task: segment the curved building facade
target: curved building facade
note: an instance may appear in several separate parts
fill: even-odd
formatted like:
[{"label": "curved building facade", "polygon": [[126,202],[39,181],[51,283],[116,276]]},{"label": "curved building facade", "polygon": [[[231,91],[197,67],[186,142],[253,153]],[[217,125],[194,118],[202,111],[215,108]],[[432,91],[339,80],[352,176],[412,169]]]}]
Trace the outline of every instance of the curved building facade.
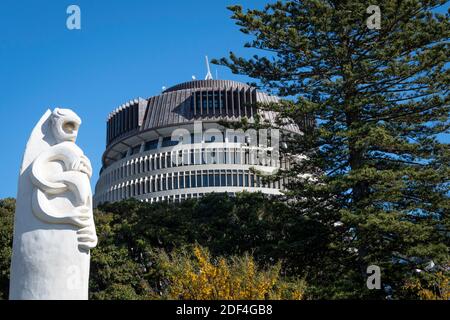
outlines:
[{"label": "curved building facade", "polygon": [[[156,96],[146,99],[139,98],[128,102],[115,110],[107,118],[107,144],[102,160],[103,165],[95,192],[94,203],[113,202],[130,198],[134,198],[149,202],[162,201],[177,202],[191,198],[196,198],[211,192],[225,192],[233,194],[245,190],[277,195],[283,187],[283,181],[265,182],[260,173],[272,173],[281,167],[289,166],[278,154],[279,135],[277,130],[262,131],[250,130],[233,130],[228,126],[224,128],[224,122],[242,122],[242,118],[249,123],[265,121],[274,123],[276,119],[276,114],[268,111],[257,111],[255,103],[268,103],[277,101],[276,97],[268,95],[242,83],[224,80],[196,80],[173,86]],[[283,128],[283,132],[299,133],[299,129],[294,125],[288,124]]]}]

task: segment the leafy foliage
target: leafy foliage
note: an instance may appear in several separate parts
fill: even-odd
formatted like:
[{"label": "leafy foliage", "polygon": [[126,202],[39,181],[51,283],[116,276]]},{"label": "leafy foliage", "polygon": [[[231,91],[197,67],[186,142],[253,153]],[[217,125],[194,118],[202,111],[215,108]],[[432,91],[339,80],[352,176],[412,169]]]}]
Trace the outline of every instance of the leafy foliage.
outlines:
[{"label": "leafy foliage", "polygon": [[[285,299],[344,298],[357,295],[365,283],[353,282],[350,276],[339,278],[328,272],[334,264],[336,273],[343,272],[332,258],[334,251],[324,244],[330,244],[330,239],[321,237],[328,234],[328,230],[321,230],[322,226],[299,215],[286,204],[259,194],[242,193],[233,199],[226,195],[210,194],[197,201],[189,201],[179,204],[148,204],[133,200],[105,205],[95,212],[96,226],[100,244],[91,252],[90,299],[195,299],[201,297],[211,299],[220,297],[225,299],[258,298]],[[11,254],[14,200],[2,200],[0,207],[1,244],[2,252],[0,263],[1,268],[2,298],[7,298],[8,294],[10,255]],[[412,281],[401,284],[402,296],[410,298],[430,298],[446,297],[443,293],[448,284],[444,274],[440,277],[429,274],[420,278],[414,277]]]},{"label": "leafy foliage", "polygon": [[448,276],[442,272],[437,272],[435,273],[420,273],[419,276],[415,277],[411,279],[404,285],[403,290],[405,290],[407,295],[408,293],[413,297],[419,297],[425,300],[450,300],[450,280]]},{"label": "leafy foliage", "polygon": [[278,174],[290,178],[288,197],[298,214],[314,221],[327,231],[327,245],[330,249],[322,259],[335,262],[331,269],[311,275],[318,282],[330,285],[325,295],[329,297],[362,297],[383,298],[386,294],[383,290],[369,292],[363,288],[367,265],[376,264],[382,268],[384,284],[393,290],[392,298],[402,298],[402,287],[413,278],[416,271],[431,263],[436,265],[435,269],[448,273],[449,263],[448,213],[450,208],[450,155],[448,144],[439,141],[439,134],[449,134],[449,70],[448,65],[450,29],[448,15],[434,13],[434,9],[447,1],[429,0],[394,1],[386,0],[377,2],[381,9],[381,29],[369,29],[366,24],[367,1],[277,1],[267,5],[261,10],[243,10],[241,6],[229,7],[238,26],[253,39],[245,45],[258,53],[248,60],[232,54],[215,62],[227,66],[235,73],[248,75],[258,81],[254,84],[287,99],[278,104],[266,107],[279,113],[281,119],[289,118],[301,127],[306,116],[315,118],[317,125],[307,134],[290,138],[286,155],[294,165]]},{"label": "leafy foliage", "polygon": [[[92,252],[91,275],[91,292],[93,298],[116,298],[110,291],[113,285],[120,284],[127,291],[145,298],[155,297],[155,294],[162,294],[160,271],[157,261],[164,255],[159,250],[180,255],[179,250],[189,250],[194,243],[205,248],[212,257],[238,257],[250,259],[262,268],[282,262],[281,275],[301,278],[304,273],[297,273],[301,268],[317,270],[314,261],[320,261],[321,249],[320,229],[292,213],[287,205],[258,193],[243,193],[233,197],[223,194],[210,194],[198,200],[188,200],[178,204],[159,203],[149,204],[133,200],[104,205],[95,213],[100,246]],[[198,257],[193,256],[190,261],[195,264]]]},{"label": "leafy foliage", "polygon": [[0,200],[0,299],[7,299],[9,294],[9,274],[11,259],[12,250],[13,230],[15,203],[14,199],[9,198],[7,199]]},{"label": "leafy foliage", "polygon": [[270,267],[266,270],[260,270],[251,256],[246,254],[241,257],[237,256],[229,258],[219,257],[213,262],[208,250],[198,246],[194,246],[192,251],[178,250],[169,255],[163,251],[158,252],[156,261],[159,277],[165,282],[162,292],[162,297],[166,299],[201,300],[242,300],[284,299],[297,300],[304,298],[305,284],[302,280],[288,281],[280,277],[281,267],[280,263]]}]

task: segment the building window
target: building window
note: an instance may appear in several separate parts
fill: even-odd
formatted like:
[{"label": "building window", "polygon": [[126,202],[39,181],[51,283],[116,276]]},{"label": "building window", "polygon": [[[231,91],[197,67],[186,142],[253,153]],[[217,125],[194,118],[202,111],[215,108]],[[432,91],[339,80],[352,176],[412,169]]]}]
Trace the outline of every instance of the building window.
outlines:
[{"label": "building window", "polygon": [[202,159],[202,164],[207,164],[207,158],[206,160],[207,156],[205,150],[206,149],[201,149]]},{"label": "building window", "polygon": [[184,152],[183,150],[183,165],[189,165],[189,150],[185,150]]},{"label": "building window", "polygon": [[226,177],[225,170],[222,170],[220,176],[220,186],[222,186],[222,187],[226,186]]},{"label": "building window", "polygon": [[196,176],[194,171],[192,171],[191,174],[191,179],[190,177],[191,184],[191,188],[196,188]]},{"label": "building window", "polygon": [[153,150],[157,149],[158,145],[158,139],[154,139],[156,140],[152,140],[145,143],[145,145],[144,150],[146,151]]},{"label": "building window", "polygon": [[174,184],[173,188],[176,189],[178,189],[178,174],[176,173],[174,173],[173,180],[173,184]]},{"label": "building window", "polygon": [[183,162],[183,151],[181,150],[178,151],[177,162],[177,166],[182,166]]},{"label": "building window", "polygon": [[168,185],[168,190],[172,190],[172,176],[170,175],[169,174],[167,183]]},{"label": "building window", "polygon": [[171,163],[170,167],[176,167],[177,163],[176,164],[177,156],[176,152],[170,152],[170,163]]},{"label": "building window", "polygon": [[177,145],[180,142],[178,141],[173,141],[171,136],[169,137],[164,137],[162,141],[161,147],[168,147]]},{"label": "building window", "polygon": [[223,109],[225,105],[225,94],[221,89],[220,94],[220,106],[219,106],[223,111]]},{"label": "building window", "polygon": [[138,154],[140,151],[141,145],[138,145],[134,147],[133,146],[131,154],[134,155],[134,154]]},{"label": "building window", "polygon": [[196,113],[197,115],[201,114],[201,110],[200,97],[200,92],[195,92],[195,107]]},{"label": "building window", "polygon": [[156,161],[155,159],[156,165],[156,170],[159,170],[160,168],[160,155],[158,155],[160,154],[156,155]]},{"label": "building window", "polygon": [[202,111],[202,114],[207,114],[207,92],[201,92]]},{"label": "building window", "polygon": [[224,164],[224,156],[223,149],[218,149],[217,163],[220,164]]},{"label": "building window", "polygon": [[166,156],[166,160],[167,168],[171,168],[171,163],[172,165],[171,160],[171,153],[167,153]]},{"label": "building window", "polygon": [[214,164],[217,164],[217,157],[216,159],[217,154],[216,149],[212,149],[211,152],[211,160],[212,162],[210,163]]},{"label": "building window", "polygon": [[[219,110],[220,100],[220,92],[216,91],[214,91],[214,110]],[[215,113],[218,113],[218,111],[215,111]]]},{"label": "building window", "polygon": [[164,152],[161,156],[161,168],[164,169],[165,169],[166,165],[166,157]]},{"label": "building window", "polygon": [[195,152],[195,165],[200,165],[201,161],[201,156],[200,149],[196,149]]},{"label": "building window", "polygon": [[184,180],[184,174],[185,173],[181,172],[179,174],[179,183],[180,189],[183,189],[185,187]]},{"label": "building window", "polygon": [[163,174],[162,177],[162,191],[166,191],[167,189],[167,187],[166,174]]},{"label": "building window", "polygon": [[208,187],[209,183],[208,185],[208,178],[207,171],[203,171],[202,175],[203,179],[203,187]]},{"label": "building window", "polygon": [[220,186],[220,175],[218,170],[216,170],[214,176],[215,181],[215,185],[216,187]]},{"label": "building window", "polygon": [[197,182],[197,187],[202,187],[202,180],[201,171],[198,171],[196,176]]},{"label": "building window", "polygon": [[236,153],[235,151],[235,163],[237,164],[241,164],[241,150],[239,149],[235,149]]},{"label": "building window", "polygon": [[160,178],[158,175],[156,178],[156,188],[158,192],[161,191],[161,185]]},{"label": "building window", "polygon": [[214,175],[213,171],[209,171],[209,186],[212,187],[214,186]]},{"label": "building window", "polygon": [[186,188],[190,188],[191,187],[190,178],[189,172],[187,172],[185,178]]},{"label": "building window", "polygon": [[208,94],[208,105],[209,113],[212,114],[213,112],[213,92],[210,91],[206,94]]}]

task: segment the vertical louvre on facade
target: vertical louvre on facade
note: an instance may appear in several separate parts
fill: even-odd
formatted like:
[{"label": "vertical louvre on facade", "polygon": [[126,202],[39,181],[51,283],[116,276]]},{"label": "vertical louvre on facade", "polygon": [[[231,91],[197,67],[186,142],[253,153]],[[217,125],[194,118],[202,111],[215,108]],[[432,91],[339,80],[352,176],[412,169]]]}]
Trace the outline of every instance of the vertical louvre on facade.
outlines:
[{"label": "vertical louvre on facade", "polygon": [[145,110],[147,105],[146,100],[140,99],[131,101],[117,109],[110,115],[107,121],[107,144],[118,137],[126,133],[134,130],[140,127],[145,114]]},{"label": "vertical louvre on facade", "polygon": [[189,102],[189,110],[186,114],[186,119],[189,120],[197,118],[214,118],[227,117],[231,118],[242,117],[252,118],[255,113],[255,106],[253,104],[256,100],[256,89],[249,88],[247,89],[232,89],[220,88],[218,89],[208,89],[202,90],[200,89],[190,93]]}]

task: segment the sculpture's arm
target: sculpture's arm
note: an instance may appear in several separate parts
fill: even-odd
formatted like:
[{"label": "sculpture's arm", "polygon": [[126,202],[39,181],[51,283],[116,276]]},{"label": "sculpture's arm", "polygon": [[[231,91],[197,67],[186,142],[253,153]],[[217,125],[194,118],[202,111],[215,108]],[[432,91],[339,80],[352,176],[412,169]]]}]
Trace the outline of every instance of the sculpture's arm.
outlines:
[{"label": "sculpture's arm", "polygon": [[92,176],[92,167],[89,159],[83,154],[72,164],[71,169],[72,170],[80,172],[87,174],[90,179]]},{"label": "sculpture's arm", "polygon": [[[36,217],[45,222],[50,223],[71,224],[80,227],[86,227],[93,223],[90,221],[90,208],[86,206],[86,202],[89,196],[90,188],[83,188],[87,177],[82,175],[91,173],[90,161],[85,157],[80,149],[74,143],[62,143],[52,147],[38,156],[33,163],[30,178],[35,187],[35,191],[33,197],[33,211]],[[63,193],[71,190],[76,198],[74,211],[70,215],[61,216],[61,212],[56,212],[49,203],[46,195],[54,195]],[[50,162],[63,162],[63,172],[53,174],[45,169]]]},{"label": "sculpture's arm", "polygon": [[94,223],[91,223],[93,224],[85,228],[83,228],[77,231],[79,246],[80,250],[86,251],[87,252],[97,246],[98,242],[98,238],[96,232]]},{"label": "sculpture's arm", "polygon": [[62,216],[58,215],[58,212],[52,212],[55,210],[50,205],[44,193],[40,189],[35,189],[32,196],[32,210],[35,216],[40,220],[47,223],[54,224],[70,224],[80,228],[90,227],[93,223],[93,222],[89,207],[81,207],[75,208],[73,215],[69,216]]},{"label": "sculpture's arm", "polygon": [[47,193],[54,194],[58,194],[67,191],[67,185],[59,182],[51,182],[43,176],[45,164],[54,161],[63,161],[66,171],[74,170],[74,168],[79,162],[82,155],[79,155],[78,149],[75,145],[73,146],[65,144],[60,144],[54,146],[40,154],[34,161],[32,165],[32,169],[30,178],[35,186]]}]

